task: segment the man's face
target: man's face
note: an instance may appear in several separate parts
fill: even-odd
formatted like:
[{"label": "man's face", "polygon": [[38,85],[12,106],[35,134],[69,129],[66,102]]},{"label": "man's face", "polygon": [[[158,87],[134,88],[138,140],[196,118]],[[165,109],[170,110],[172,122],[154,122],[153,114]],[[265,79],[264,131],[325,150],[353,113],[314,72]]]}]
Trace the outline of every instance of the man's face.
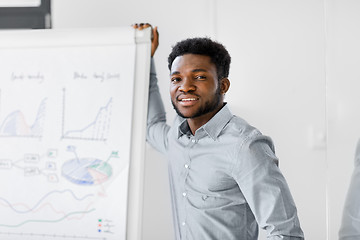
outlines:
[{"label": "man's face", "polygon": [[175,110],[181,117],[193,119],[206,116],[208,121],[222,106],[223,98],[221,94],[216,68],[215,64],[212,63],[210,57],[208,56],[193,54],[186,54],[181,56],[176,57],[172,64],[171,68],[170,79],[171,77],[170,90],[171,100]]}]

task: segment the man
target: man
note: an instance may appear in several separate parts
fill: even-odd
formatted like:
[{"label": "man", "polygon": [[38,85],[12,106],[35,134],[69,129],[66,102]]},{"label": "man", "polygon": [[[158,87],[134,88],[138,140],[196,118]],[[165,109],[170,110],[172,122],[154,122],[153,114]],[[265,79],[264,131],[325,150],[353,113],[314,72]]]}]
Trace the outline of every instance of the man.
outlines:
[{"label": "man", "polygon": [[339,240],[356,240],[360,239],[360,196],[359,192],[360,186],[360,141],[359,139],[356,147],[355,156],[354,169],[352,175],[350,185],[347,194],[343,211],[341,226],[339,232]]},{"label": "man", "polygon": [[[207,240],[254,240],[258,238],[258,225],[267,231],[268,239],[303,239],[303,234],[298,219],[295,205],[286,182],[278,167],[272,141],[242,119],[232,114],[224,100],[224,94],[228,91],[230,84],[228,77],[231,57],[222,45],[207,38],[194,38],[178,42],[173,48],[168,59],[168,65],[170,72],[170,95],[173,106],[178,115],[172,127],[166,124],[165,112],[158,88],[154,64],[152,59],[150,82],[147,131],[147,141],[155,148],[167,156],[169,165],[169,174],[176,239]],[[158,35],[157,28],[153,28],[152,57],[158,45]],[[140,29],[151,26],[143,24],[133,26]]]}]

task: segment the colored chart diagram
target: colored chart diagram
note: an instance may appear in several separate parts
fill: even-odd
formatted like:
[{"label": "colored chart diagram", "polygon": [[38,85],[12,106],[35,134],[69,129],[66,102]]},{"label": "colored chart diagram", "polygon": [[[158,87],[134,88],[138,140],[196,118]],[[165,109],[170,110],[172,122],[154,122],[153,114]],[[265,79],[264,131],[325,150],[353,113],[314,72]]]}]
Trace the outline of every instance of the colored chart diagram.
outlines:
[{"label": "colored chart diagram", "polygon": [[22,111],[18,110],[13,111],[13,112],[6,116],[0,126],[0,137],[28,137],[41,138],[43,133],[43,127],[45,119],[46,102],[46,98],[41,101],[41,102],[38,108],[38,113],[37,111],[36,117],[33,124],[28,124],[28,122]]},{"label": "colored chart diagram", "polygon": [[92,158],[83,158],[79,159],[75,158],[77,159],[72,159],[64,163],[62,167],[62,175],[68,180],[73,183],[81,185],[95,185],[100,184],[108,180],[112,174],[112,169],[111,165],[104,161],[98,159]]}]

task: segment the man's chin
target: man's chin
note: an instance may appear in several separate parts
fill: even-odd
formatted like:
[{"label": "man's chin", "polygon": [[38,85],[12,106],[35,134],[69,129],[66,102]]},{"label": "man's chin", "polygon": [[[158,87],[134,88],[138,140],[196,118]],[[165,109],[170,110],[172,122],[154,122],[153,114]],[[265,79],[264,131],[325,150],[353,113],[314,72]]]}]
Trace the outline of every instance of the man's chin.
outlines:
[{"label": "man's chin", "polygon": [[193,115],[192,114],[181,111],[179,109],[175,108],[176,113],[181,117],[184,118],[192,118]]},{"label": "man's chin", "polygon": [[173,107],[176,112],[180,117],[185,118],[194,118],[198,116],[199,114],[199,110],[198,112],[194,111],[189,111],[189,109],[181,109],[181,105],[180,107],[176,106],[173,103]]},{"label": "man's chin", "polygon": [[176,111],[179,116],[183,118],[191,118],[191,115],[185,113],[179,112],[181,111]]}]

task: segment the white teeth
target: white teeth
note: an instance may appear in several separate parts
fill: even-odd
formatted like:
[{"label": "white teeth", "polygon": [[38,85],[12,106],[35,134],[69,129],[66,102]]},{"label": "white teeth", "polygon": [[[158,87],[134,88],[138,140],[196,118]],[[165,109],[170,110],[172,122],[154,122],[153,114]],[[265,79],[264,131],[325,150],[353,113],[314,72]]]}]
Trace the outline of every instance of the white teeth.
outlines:
[{"label": "white teeth", "polygon": [[189,98],[185,99],[180,100],[182,101],[195,101],[197,99],[195,98]]}]

